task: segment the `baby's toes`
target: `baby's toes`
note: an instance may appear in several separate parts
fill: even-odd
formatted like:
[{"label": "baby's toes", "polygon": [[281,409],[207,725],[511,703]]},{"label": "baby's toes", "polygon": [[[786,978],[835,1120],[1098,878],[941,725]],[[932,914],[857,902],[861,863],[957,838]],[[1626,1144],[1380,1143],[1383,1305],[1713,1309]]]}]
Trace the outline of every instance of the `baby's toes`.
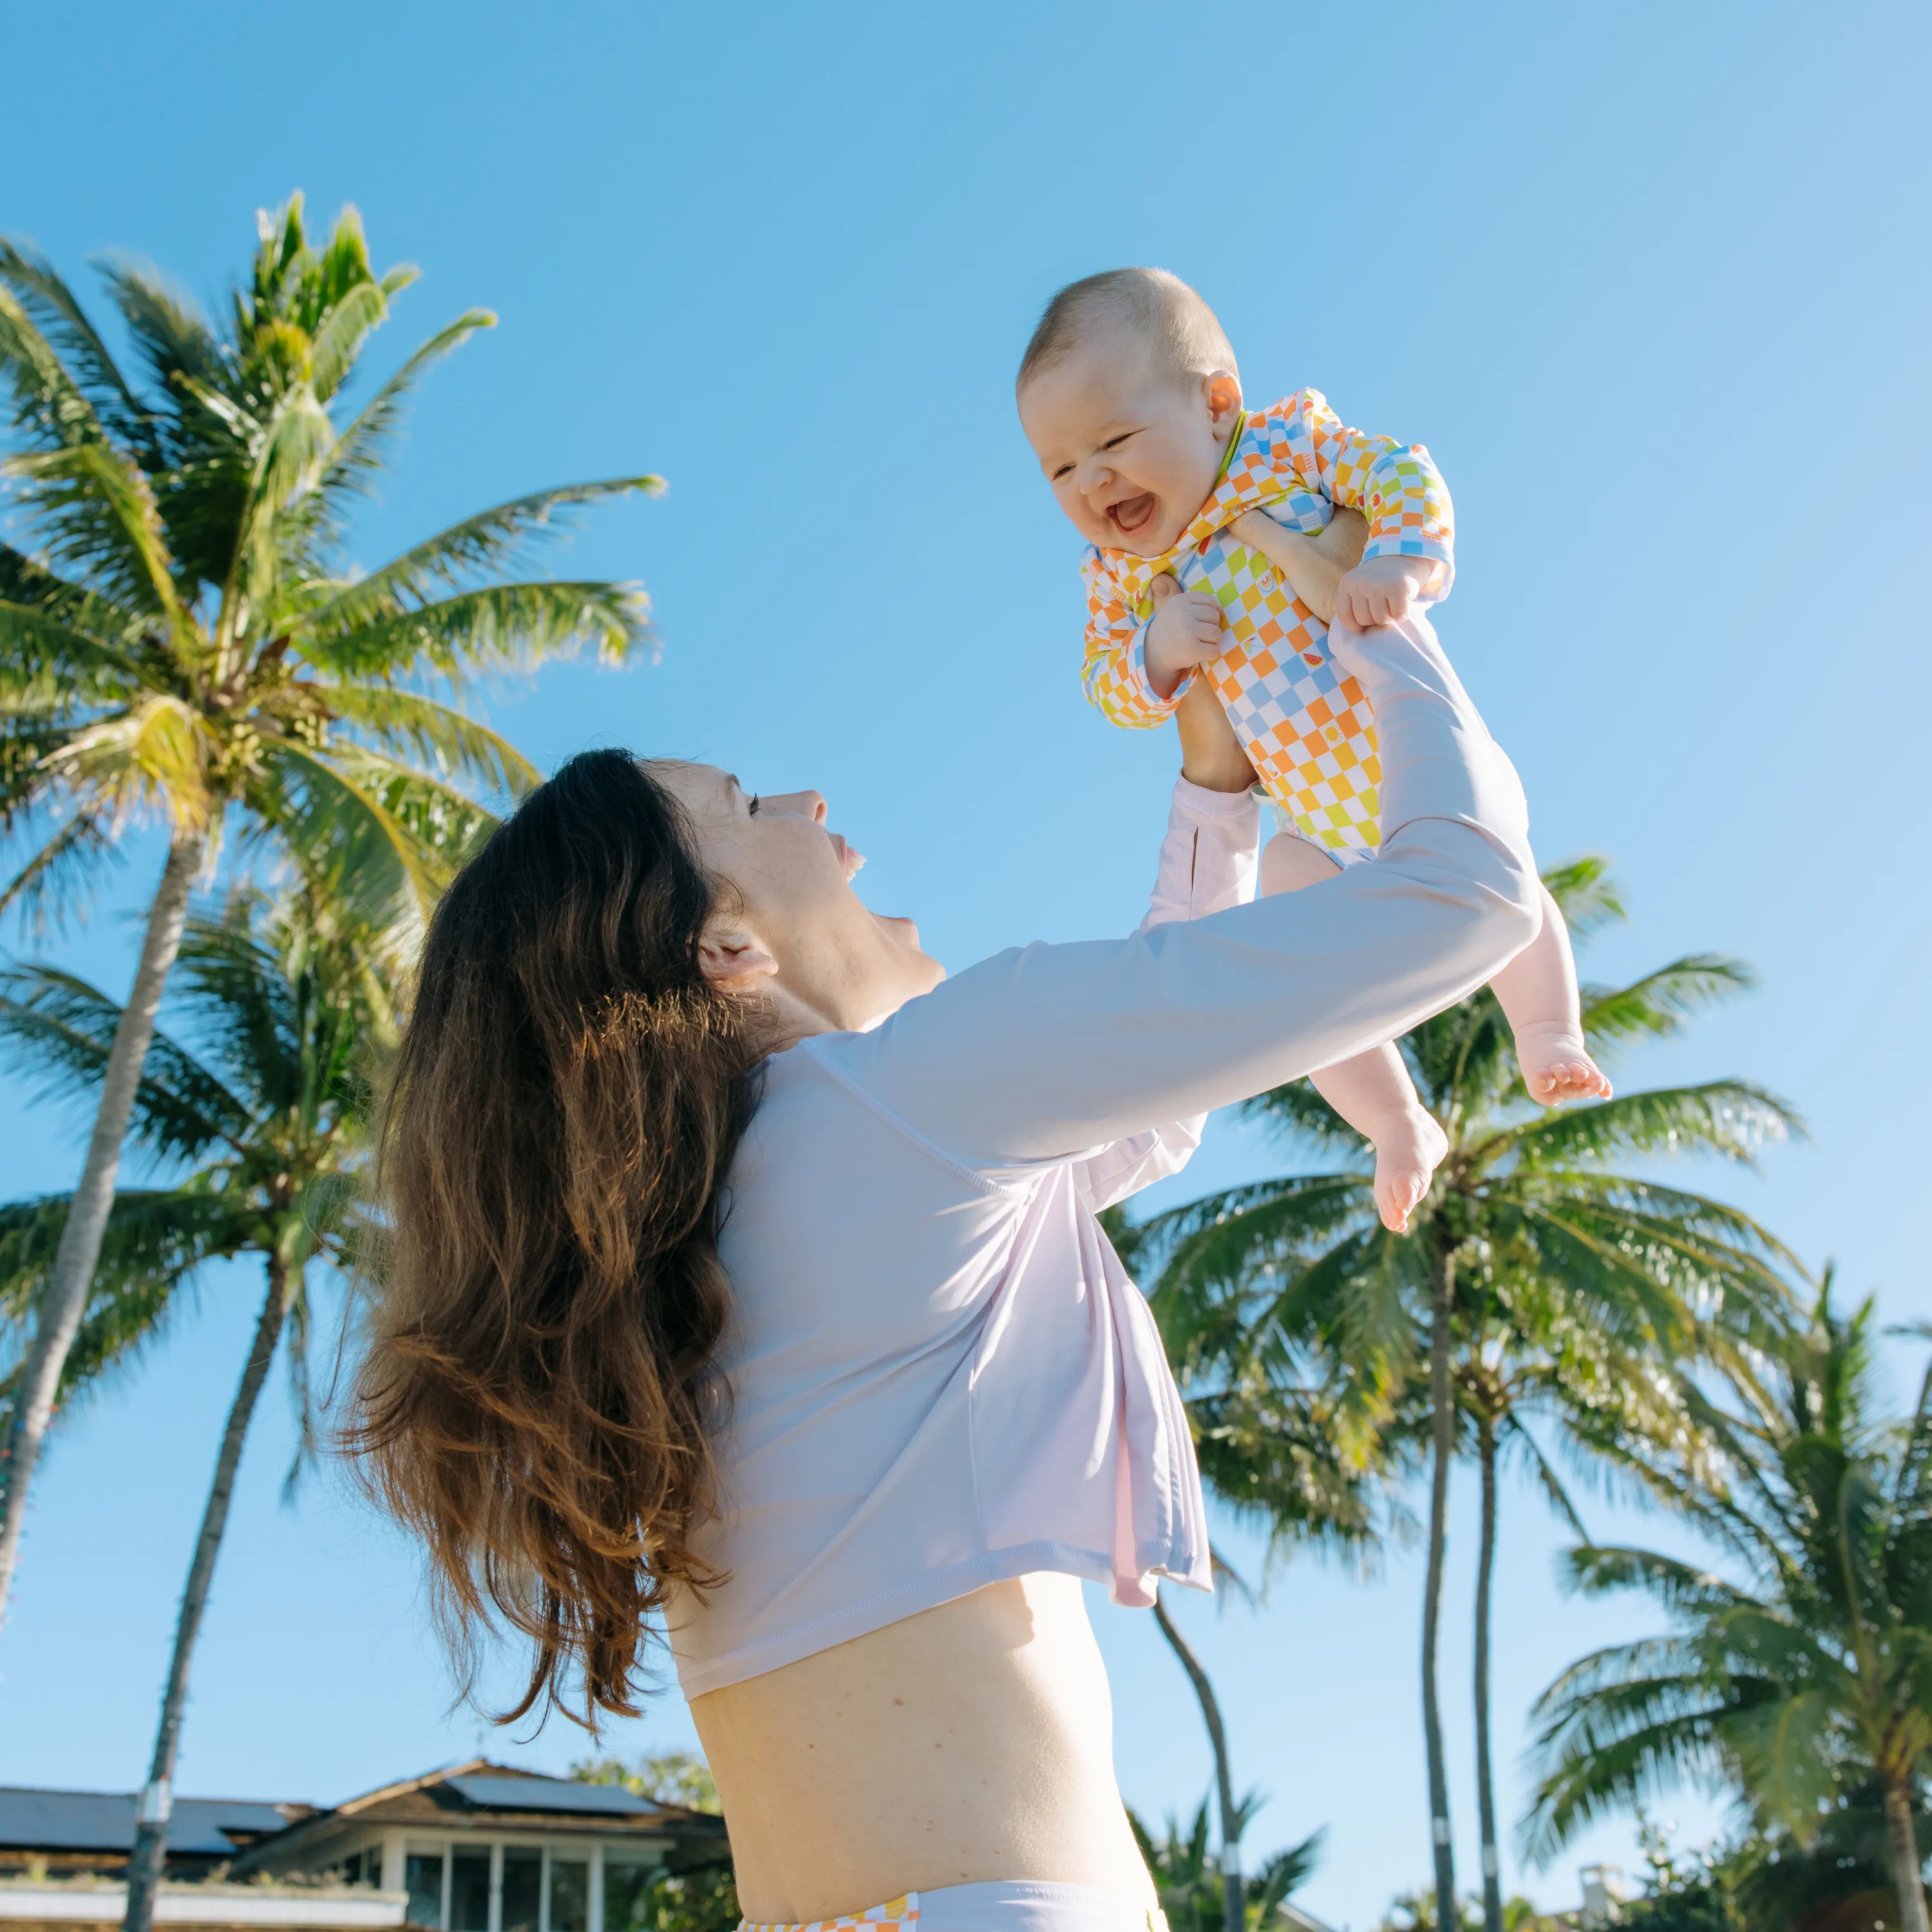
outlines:
[{"label": "baby's toes", "polygon": [[1430,1176],[1426,1172],[1415,1170],[1392,1172],[1377,1176],[1376,1191],[1380,1218],[1391,1232],[1405,1232],[1410,1216],[1426,1192]]}]

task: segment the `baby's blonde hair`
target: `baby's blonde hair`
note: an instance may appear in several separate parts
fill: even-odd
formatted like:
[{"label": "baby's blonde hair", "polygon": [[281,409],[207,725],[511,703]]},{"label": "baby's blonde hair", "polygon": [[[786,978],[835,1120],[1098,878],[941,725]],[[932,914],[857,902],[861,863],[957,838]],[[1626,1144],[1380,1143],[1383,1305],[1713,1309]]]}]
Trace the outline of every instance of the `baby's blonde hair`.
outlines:
[{"label": "baby's blonde hair", "polygon": [[1134,267],[1102,272],[1064,286],[1048,303],[1028,345],[1016,379],[1016,391],[1064,361],[1098,330],[1111,324],[1124,325],[1148,344],[1162,369],[1179,382],[1189,384],[1218,370],[1239,376],[1233,350],[1211,308],[1192,287],[1165,269]]}]

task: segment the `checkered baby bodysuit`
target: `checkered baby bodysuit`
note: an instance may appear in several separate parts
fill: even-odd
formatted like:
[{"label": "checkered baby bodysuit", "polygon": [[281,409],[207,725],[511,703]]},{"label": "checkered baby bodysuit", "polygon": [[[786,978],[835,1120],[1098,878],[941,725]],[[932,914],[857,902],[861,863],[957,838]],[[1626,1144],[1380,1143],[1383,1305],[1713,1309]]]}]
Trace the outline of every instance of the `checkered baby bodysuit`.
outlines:
[{"label": "checkered baby bodysuit", "polygon": [[1090,548],[1083,568],[1089,608],[1084,680],[1090,699],[1116,724],[1144,729],[1164,723],[1192,678],[1186,676],[1170,698],[1159,698],[1148,681],[1144,652],[1154,578],[1171,572],[1186,590],[1208,590],[1222,605],[1222,652],[1202,668],[1286,824],[1342,864],[1373,856],[1379,844],[1379,765],[1371,709],[1355,680],[1335,665],[1327,646],[1327,626],[1302,604],[1264,556],[1236,541],[1226,527],[1246,509],[1259,508],[1288,529],[1318,533],[1338,506],[1360,509],[1370,522],[1366,557],[1398,554],[1438,560],[1444,574],[1433,596],[1445,596],[1453,567],[1453,512],[1445,484],[1425,450],[1346,428],[1316,391],[1305,389],[1264,410],[1245,415],[1235,430],[1216,485],[1174,548],[1158,558]]}]

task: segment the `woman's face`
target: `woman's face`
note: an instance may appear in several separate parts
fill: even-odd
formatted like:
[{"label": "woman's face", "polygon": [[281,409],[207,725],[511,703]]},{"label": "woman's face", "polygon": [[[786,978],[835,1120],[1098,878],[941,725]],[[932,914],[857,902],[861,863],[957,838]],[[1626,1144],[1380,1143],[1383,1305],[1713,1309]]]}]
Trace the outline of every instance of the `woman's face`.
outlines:
[{"label": "woman's face", "polygon": [[705,975],[725,989],[754,994],[772,1005],[779,1030],[793,1039],[823,1030],[864,1030],[941,981],[944,970],[920,950],[917,928],[909,918],[878,916],[866,908],[850,884],[864,860],[826,824],[826,801],[815,791],[754,796],[733,776],[710,765],[653,760],[650,773],[676,796],[687,816],[702,865],[726,890],[700,949]]}]

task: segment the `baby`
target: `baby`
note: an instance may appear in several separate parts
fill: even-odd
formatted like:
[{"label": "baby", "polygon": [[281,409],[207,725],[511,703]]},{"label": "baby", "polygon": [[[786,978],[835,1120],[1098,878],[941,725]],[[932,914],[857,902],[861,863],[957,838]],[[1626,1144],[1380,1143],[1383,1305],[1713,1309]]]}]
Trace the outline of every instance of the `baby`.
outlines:
[{"label": "baby", "polygon": [[[1372,712],[1360,688],[1331,658],[1322,608],[1360,630],[1397,620],[1448,592],[1453,572],[1451,505],[1426,451],[1346,428],[1312,389],[1246,413],[1235,357],[1214,314],[1196,291],[1164,271],[1131,268],[1094,276],[1061,290],[1047,307],[1023,358],[1016,388],[1022,424],[1064,512],[1089,543],[1085,682],[1090,699],[1116,724],[1156,727],[1176,711],[1199,673],[1210,686],[1275,808],[1280,829],[1261,857],[1262,892],[1297,891],[1375,854],[1379,844],[1378,766]],[[1561,914],[1545,892],[1540,934],[1492,984],[1513,1029],[1526,1090],[1541,1104],[1610,1094],[1610,1086],[1584,1048],[1574,963]],[[1442,1130],[1420,1105],[1399,1052],[1386,1045],[1314,1075],[1317,1090],[1376,1150],[1375,1196],[1384,1224],[1402,1231],[1447,1149]],[[1369,540],[1360,562],[1336,581],[1318,539],[1340,506],[1366,518]]]}]

